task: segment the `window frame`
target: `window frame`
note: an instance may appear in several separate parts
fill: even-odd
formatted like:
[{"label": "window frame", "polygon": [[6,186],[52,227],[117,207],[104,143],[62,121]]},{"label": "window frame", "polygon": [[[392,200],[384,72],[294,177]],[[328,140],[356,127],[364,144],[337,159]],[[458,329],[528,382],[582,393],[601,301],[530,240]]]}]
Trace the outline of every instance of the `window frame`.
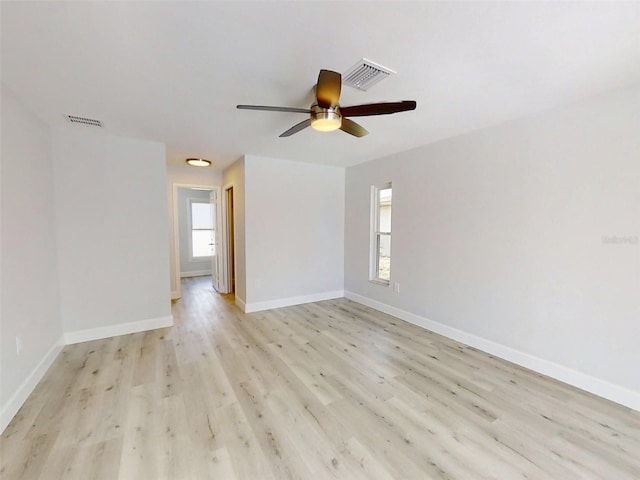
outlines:
[{"label": "window frame", "polygon": [[203,256],[195,256],[193,248],[193,234],[194,230],[199,231],[210,231],[214,239],[215,244],[215,225],[212,225],[212,228],[208,229],[196,228],[193,227],[193,204],[205,204],[212,205],[211,202],[198,198],[189,198],[189,213],[188,217],[189,235],[189,260],[192,262],[200,262],[210,260],[215,256],[215,251],[211,255]]},{"label": "window frame", "polygon": [[[380,206],[380,191],[388,189],[392,190],[391,211],[393,213],[393,191],[392,182],[386,182],[386,183],[371,185],[370,212],[370,247],[369,270],[369,282],[384,286],[390,286],[391,281],[391,268],[389,272],[389,279],[379,278],[379,245],[382,236],[387,236],[391,241],[392,233],[393,214],[391,212],[391,219],[388,233],[380,230],[381,207]],[[388,255],[391,261],[391,250]]]}]

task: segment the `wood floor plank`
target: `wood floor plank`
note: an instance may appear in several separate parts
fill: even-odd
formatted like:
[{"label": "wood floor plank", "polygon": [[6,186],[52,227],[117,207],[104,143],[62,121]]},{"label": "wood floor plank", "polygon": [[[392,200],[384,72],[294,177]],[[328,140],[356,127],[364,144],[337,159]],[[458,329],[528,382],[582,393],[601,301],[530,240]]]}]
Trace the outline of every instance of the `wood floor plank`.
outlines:
[{"label": "wood floor plank", "polygon": [[8,480],[136,480],[140,479],[307,480],[427,480],[434,479],[465,480],[529,480],[640,479],[640,412],[633,411],[346,299],[338,299],[243,315],[234,305],[234,297],[215,294],[207,277],[183,279],[183,297],[173,305],[174,327],[67,346],[1,436],[0,478]]},{"label": "wood floor plank", "polygon": [[119,468],[119,480],[125,480],[132,478],[157,478],[158,462],[156,455],[160,455],[156,450],[157,425],[158,419],[162,413],[154,396],[153,386],[148,384],[132,385],[130,397],[128,416],[129,420],[124,427],[122,447]]}]

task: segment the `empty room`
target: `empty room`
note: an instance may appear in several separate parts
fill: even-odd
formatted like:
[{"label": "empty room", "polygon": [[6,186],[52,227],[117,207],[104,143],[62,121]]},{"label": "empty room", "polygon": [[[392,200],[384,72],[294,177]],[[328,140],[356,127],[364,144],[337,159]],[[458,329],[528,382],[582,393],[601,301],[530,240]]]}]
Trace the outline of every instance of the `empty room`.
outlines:
[{"label": "empty room", "polygon": [[1,94],[0,211],[0,478],[8,480],[219,480],[339,479],[438,480],[640,480],[640,2],[372,1],[31,2],[0,1]]}]

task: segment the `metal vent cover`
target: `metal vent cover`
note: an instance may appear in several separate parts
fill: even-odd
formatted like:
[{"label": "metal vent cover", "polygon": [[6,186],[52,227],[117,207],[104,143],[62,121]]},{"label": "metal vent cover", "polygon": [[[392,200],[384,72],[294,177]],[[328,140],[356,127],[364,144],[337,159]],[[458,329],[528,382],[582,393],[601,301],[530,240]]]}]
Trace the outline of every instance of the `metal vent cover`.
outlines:
[{"label": "metal vent cover", "polygon": [[73,115],[66,115],[67,120],[71,123],[94,127],[103,128],[103,124],[102,121],[85,117]]},{"label": "metal vent cover", "polygon": [[388,68],[371,61],[367,59],[363,58],[346,72],[342,76],[343,84],[366,92],[369,88],[388,77],[396,72]]}]

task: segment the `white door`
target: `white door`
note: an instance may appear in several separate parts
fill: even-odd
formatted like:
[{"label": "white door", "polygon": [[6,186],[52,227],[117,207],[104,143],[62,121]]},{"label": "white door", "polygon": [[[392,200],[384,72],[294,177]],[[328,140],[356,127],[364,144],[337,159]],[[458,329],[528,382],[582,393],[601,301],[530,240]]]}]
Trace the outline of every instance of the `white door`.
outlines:
[{"label": "white door", "polygon": [[212,281],[213,287],[217,292],[219,289],[219,247],[220,243],[219,241],[218,214],[217,216],[218,205],[217,190],[212,190],[210,193],[210,199],[213,231],[212,240],[212,254],[211,258],[212,266]]}]

